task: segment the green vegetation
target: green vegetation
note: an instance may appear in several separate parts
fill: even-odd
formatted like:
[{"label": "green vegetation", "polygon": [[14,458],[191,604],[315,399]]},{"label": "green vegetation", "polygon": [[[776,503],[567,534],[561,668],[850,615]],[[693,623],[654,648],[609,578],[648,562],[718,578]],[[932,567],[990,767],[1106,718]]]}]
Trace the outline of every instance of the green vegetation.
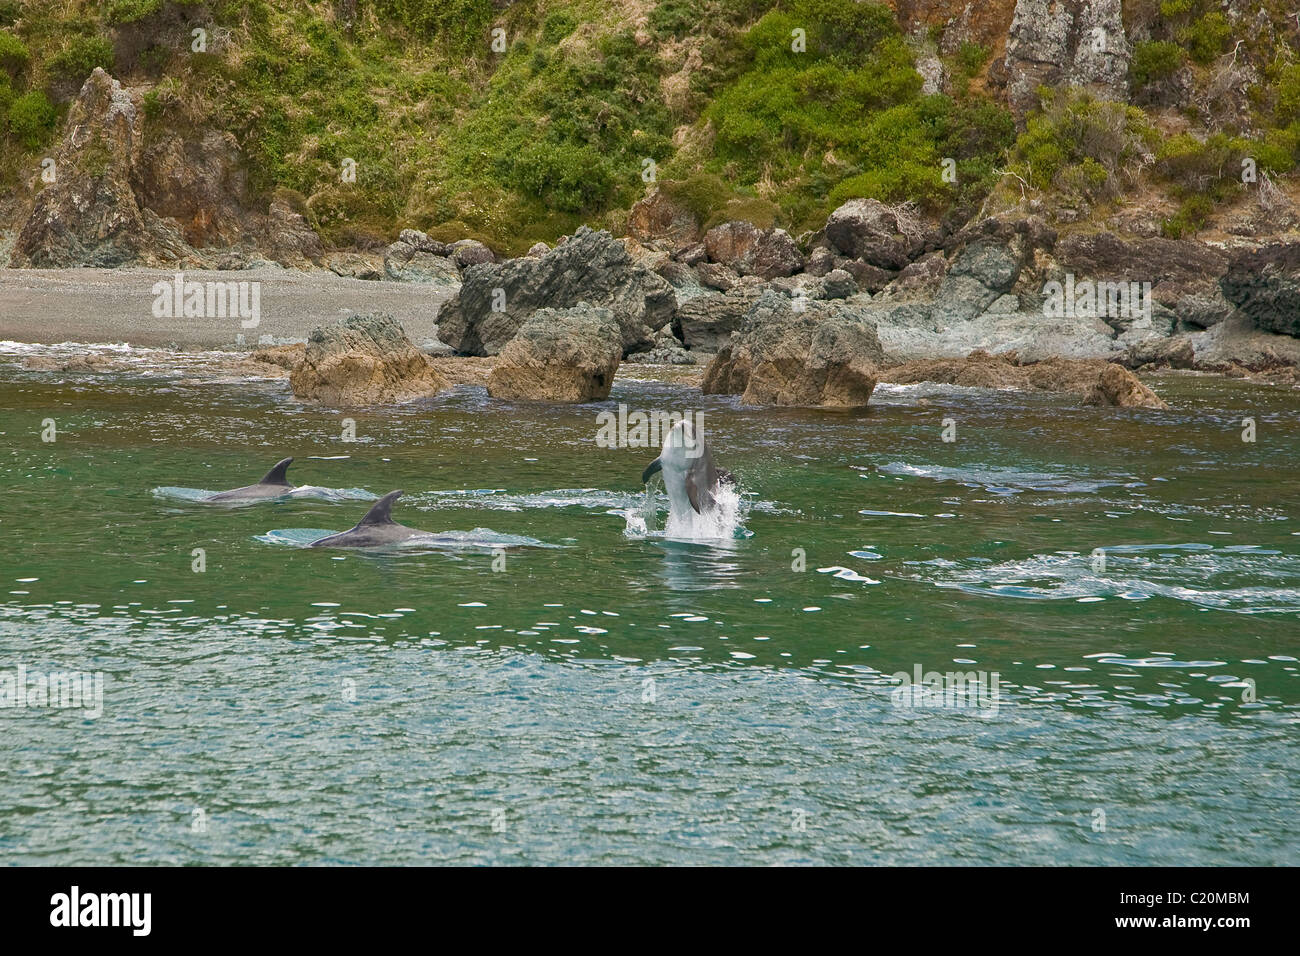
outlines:
[{"label": "green vegetation", "polygon": [[10,77],[16,77],[27,65],[30,58],[30,53],[28,47],[20,38],[6,31],[0,31],[0,70],[5,71]]},{"label": "green vegetation", "polygon": [[[326,0],[78,0],[44,5],[0,0],[0,188],[18,189],[57,134],[70,96],[97,65],[132,86],[145,86],[146,137],[198,136],[211,129],[230,132],[239,144],[256,203],[289,194],[329,242],[380,244],[408,225],[448,238],[474,236],[512,253],[587,223],[619,230],[629,208],[655,181],[706,226],[735,217],[799,231],[818,227],[833,207],[855,196],[913,202],[929,215],[960,218],[978,209],[994,186],[1079,209],[1121,199],[1131,187],[1155,188],[1181,203],[1169,231],[1195,231],[1212,207],[1241,194],[1241,159],[1252,158],[1263,175],[1280,176],[1300,162],[1300,51],[1288,45],[1284,1],[1265,0],[1274,28],[1243,32],[1215,0],[1125,0],[1125,15],[1141,19],[1130,72],[1136,93],[1182,73],[1195,95],[1171,105],[1168,88],[1154,92],[1150,112],[1065,91],[1050,92],[1019,134],[999,90],[981,81],[994,51],[976,42],[946,47],[941,22],[916,37],[903,36],[894,13],[879,0],[644,0],[635,9],[598,0],[357,0],[355,6]],[[926,95],[914,61],[918,49],[944,49],[945,93]],[[1209,95],[1231,52],[1250,78]],[[200,14],[210,36],[208,53],[191,53],[187,32]],[[1244,107],[1238,90],[1254,82]]]},{"label": "green vegetation", "polygon": [[1134,45],[1130,68],[1131,78],[1135,89],[1142,89],[1153,83],[1169,79],[1183,66],[1185,59],[1185,51],[1178,44],[1166,41],[1146,41]]},{"label": "green vegetation", "polygon": [[113,66],[113,47],[106,37],[99,36],[74,36],[68,41],[66,46],[47,61],[50,72],[80,84],[97,66],[111,71]]},{"label": "green vegetation", "polygon": [[14,98],[7,112],[7,123],[10,134],[21,144],[30,149],[42,145],[54,128],[57,116],[55,109],[42,91],[30,91]]}]

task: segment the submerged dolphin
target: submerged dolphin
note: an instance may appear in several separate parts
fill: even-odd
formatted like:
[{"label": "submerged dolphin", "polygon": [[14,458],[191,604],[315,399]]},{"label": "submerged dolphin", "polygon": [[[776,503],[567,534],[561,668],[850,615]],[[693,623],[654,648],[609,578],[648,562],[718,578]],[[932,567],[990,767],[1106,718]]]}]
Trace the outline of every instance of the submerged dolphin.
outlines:
[{"label": "submerged dolphin", "polygon": [[286,478],[287,467],[295,460],[291,457],[281,460],[257,483],[211,495],[201,500],[209,502],[268,499],[282,496],[294,487]]},{"label": "submerged dolphin", "polygon": [[386,495],[376,502],[358,524],[348,531],[329,535],[313,542],[309,547],[365,548],[399,543],[414,537],[423,537],[429,533],[395,523],[391,517],[391,508],[395,500],[403,494],[400,489]]},{"label": "submerged dolphin", "polygon": [[721,483],[735,485],[735,478],[728,472],[716,467],[708,445],[700,435],[697,439],[691,421],[683,420],[673,425],[665,439],[659,456],[643,471],[642,480],[644,485],[657,472],[661,472],[670,503],[670,515],[685,516],[688,506],[698,514],[703,514],[716,505],[716,494]]}]

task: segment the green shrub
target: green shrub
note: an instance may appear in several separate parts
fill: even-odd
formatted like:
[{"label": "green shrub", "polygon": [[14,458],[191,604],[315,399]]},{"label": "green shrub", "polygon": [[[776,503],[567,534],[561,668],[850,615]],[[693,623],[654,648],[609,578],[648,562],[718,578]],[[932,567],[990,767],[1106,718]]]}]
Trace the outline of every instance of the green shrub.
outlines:
[{"label": "green shrub", "polygon": [[10,26],[16,22],[22,12],[22,5],[20,0],[0,0],[0,26]]},{"label": "green shrub", "polygon": [[1292,63],[1281,68],[1278,72],[1275,87],[1277,97],[1276,116],[1280,124],[1284,125],[1300,120],[1300,63]]},{"label": "green shrub", "polygon": [[484,55],[488,52],[489,33],[495,14],[493,0],[374,0],[374,10],[380,18],[396,23],[430,39],[438,40],[450,49],[462,52],[473,52],[476,45]]},{"label": "green shrub", "polygon": [[1169,79],[1182,67],[1185,55],[1183,49],[1175,43],[1164,41],[1138,42],[1134,45],[1130,68],[1133,85],[1139,90],[1153,83]]},{"label": "green shrub", "polygon": [[1246,140],[1220,133],[1210,137],[1203,143],[1188,133],[1172,137],[1161,143],[1156,153],[1155,171],[1183,190],[1203,192],[1239,182],[1243,159],[1253,155],[1252,145]]},{"label": "green shrub", "polygon": [[968,78],[972,78],[979,74],[992,55],[992,50],[988,47],[969,41],[964,41],[959,48],[956,55],[957,64],[962,75]]},{"label": "green shrub", "polygon": [[113,0],[108,4],[105,14],[107,21],[114,24],[126,24],[140,21],[160,11],[163,5],[162,0]]},{"label": "green shrub", "polygon": [[26,44],[19,37],[4,31],[0,31],[0,70],[5,71],[8,75],[16,77],[27,65],[30,59],[30,53]]},{"label": "green shrub", "polygon": [[[1140,108],[1096,99],[1086,94],[1070,94],[1043,90],[1043,110],[1028,117],[1026,130],[1017,141],[1016,154],[1019,170],[1036,189],[1048,189],[1054,186],[1090,201],[1116,194],[1120,188],[1119,175],[1156,142],[1156,134]],[[1097,169],[1105,170],[1105,179],[1099,176]]]},{"label": "green shrub", "polygon": [[1194,235],[1204,227],[1214,209],[1214,204],[1208,197],[1201,195],[1193,195],[1184,200],[1177,214],[1162,224],[1162,233],[1166,238],[1176,239]]},{"label": "green shrub", "polygon": [[42,91],[29,91],[14,99],[7,112],[10,133],[26,148],[36,148],[46,141],[56,122],[56,110]]},{"label": "green shrub", "polygon": [[48,64],[52,73],[67,79],[81,82],[98,66],[111,71],[114,58],[112,45],[108,39],[100,36],[73,36],[58,53],[51,57]]},{"label": "green shrub", "polygon": [[1186,48],[1195,61],[1202,64],[1208,64],[1223,52],[1232,32],[1231,24],[1222,13],[1215,11],[1206,14],[1195,21],[1177,31],[1176,37]]},{"label": "green shrub", "polygon": [[[0,73],[0,121],[4,121],[15,96],[9,76],[5,73]],[[0,133],[3,133],[3,122],[0,122]]]}]

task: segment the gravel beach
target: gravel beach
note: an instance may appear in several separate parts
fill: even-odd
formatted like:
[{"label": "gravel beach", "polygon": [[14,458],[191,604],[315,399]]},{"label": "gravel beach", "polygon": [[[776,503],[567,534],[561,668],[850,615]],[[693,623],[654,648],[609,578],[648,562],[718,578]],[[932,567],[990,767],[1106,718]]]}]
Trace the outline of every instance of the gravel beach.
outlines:
[{"label": "gravel beach", "polygon": [[339,277],[328,271],[305,272],[268,268],[232,272],[190,271],[185,279],[202,282],[260,282],[260,323],[255,329],[242,329],[238,318],[193,317],[173,318],[153,315],[154,284],[173,280],[175,271],[127,268],[109,270],[82,268],[41,270],[0,268],[0,339],[39,343],[78,342],[108,342],[144,346],[175,346],[188,349],[220,349],[305,341],[311,328],[355,313],[376,310],[393,314],[417,346],[434,339],[438,309],[450,294],[446,290],[422,284],[367,281]]}]

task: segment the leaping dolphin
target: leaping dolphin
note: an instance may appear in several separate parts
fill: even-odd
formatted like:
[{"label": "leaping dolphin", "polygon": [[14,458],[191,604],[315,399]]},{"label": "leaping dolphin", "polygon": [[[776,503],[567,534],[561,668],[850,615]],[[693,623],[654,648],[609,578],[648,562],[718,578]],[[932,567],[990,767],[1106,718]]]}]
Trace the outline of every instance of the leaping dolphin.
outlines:
[{"label": "leaping dolphin", "polygon": [[210,495],[202,500],[208,502],[268,499],[282,496],[294,487],[286,478],[287,469],[294,459],[290,457],[279,461],[258,483]]},{"label": "leaping dolphin", "polygon": [[374,504],[358,524],[348,531],[329,535],[311,543],[310,547],[364,548],[400,543],[413,537],[423,537],[429,533],[395,523],[391,517],[391,508],[396,499],[402,495],[402,490],[394,490]]},{"label": "leaping dolphin", "polygon": [[716,494],[721,483],[735,485],[735,478],[727,471],[716,467],[709,447],[701,435],[697,437],[690,421],[682,420],[673,425],[665,439],[659,456],[644,471],[642,477],[643,485],[656,473],[661,471],[670,504],[670,516],[686,516],[688,506],[698,514],[703,514],[716,505]]}]

